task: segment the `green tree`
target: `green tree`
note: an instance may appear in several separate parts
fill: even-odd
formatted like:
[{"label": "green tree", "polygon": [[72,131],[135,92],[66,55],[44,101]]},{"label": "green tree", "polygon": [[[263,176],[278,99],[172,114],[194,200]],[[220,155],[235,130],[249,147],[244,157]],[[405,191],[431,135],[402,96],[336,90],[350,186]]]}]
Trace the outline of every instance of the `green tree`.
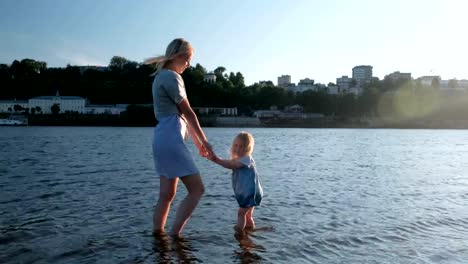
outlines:
[{"label": "green tree", "polygon": [[23,111],[24,108],[20,105],[16,104],[15,104],[13,109],[14,109],[15,112],[19,112]]},{"label": "green tree", "polygon": [[59,104],[54,104],[51,106],[51,110],[52,114],[57,114],[61,111],[60,110]]},{"label": "green tree", "polygon": [[232,71],[229,76],[229,79],[236,88],[241,88],[245,86],[244,82],[244,78],[242,74],[239,72],[238,71],[235,75]]},{"label": "green tree", "polygon": [[130,61],[123,57],[119,56],[116,56],[112,57],[110,62],[109,64],[109,68],[113,71],[120,70],[124,69],[124,67],[127,63],[131,62]]},{"label": "green tree", "polygon": [[217,81],[221,81],[225,79],[223,75],[223,74],[226,70],[226,68],[222,66],[217,67],[214,71],[215,76],[216,74],[217,80]]}]

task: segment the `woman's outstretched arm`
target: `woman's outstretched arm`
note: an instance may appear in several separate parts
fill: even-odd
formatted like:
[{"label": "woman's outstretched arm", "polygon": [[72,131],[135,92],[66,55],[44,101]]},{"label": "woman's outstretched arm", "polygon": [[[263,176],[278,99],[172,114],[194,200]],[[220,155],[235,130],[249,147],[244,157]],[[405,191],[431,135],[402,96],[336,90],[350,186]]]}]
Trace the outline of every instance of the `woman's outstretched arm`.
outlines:
[{"label": "woman's outstretched arm", "polygon": [[199,123],[198,119],[196,115],[192,109],[189,102],[186,97],[179,102],[178,107],[183,116],[186,118],[189,128],[189,133],[200,152],[201,155],[203,151],[207,151],[209,155],[213,153],[212,148],[207,139]]}]

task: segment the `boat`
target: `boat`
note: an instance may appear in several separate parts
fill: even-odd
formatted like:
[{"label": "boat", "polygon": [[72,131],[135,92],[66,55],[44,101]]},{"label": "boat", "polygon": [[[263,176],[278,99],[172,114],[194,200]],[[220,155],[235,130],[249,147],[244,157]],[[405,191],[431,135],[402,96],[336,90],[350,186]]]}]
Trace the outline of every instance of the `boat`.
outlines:
[{"label": "boat", "polygon": [[22,122],[23,121],[16,120],[4,119],[0,119],[0,126],[12,126],[27,125]]},{"label": "boat", "polygon": [[0,119],[0,126],[24,126],[28,125],[28,119],[26,116],[22,115],[13,115],[13,114],[8,117],[10,118],[4,119]]}]

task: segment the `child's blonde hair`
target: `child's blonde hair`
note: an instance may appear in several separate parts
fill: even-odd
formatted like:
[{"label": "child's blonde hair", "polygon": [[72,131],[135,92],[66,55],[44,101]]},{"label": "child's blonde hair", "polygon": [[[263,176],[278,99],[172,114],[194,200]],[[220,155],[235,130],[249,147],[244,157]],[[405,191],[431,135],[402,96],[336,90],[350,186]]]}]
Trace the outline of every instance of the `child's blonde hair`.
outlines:
[{"label": "child's blonde hair", "polygon": [[158,73],[165,65],[175,57],[180,54],[187,53],[194,50],[192,46],[189,42],[182,38],[177,38],[172,41],[169,44],[166,49],[165,55],[149,58],[143,62],[145,63],[143,64],[155,64],[156,66],[156,71],[151,75],[154,75]]},{"label": "child's blonde hair", "polygon": [[[234,141],[237,139],[239,139],[243,145],[244,147],[244,153],[240,156],[244,156],[251,155],[253,151],[254,147],[254,140],[253,135],[247,132],[243,131],[240,133],[234,138],[233,143],[234,145]],[[239,158],[234,154],[232,149],[232,145],[231,144],[230,153],[231,158]]]}]

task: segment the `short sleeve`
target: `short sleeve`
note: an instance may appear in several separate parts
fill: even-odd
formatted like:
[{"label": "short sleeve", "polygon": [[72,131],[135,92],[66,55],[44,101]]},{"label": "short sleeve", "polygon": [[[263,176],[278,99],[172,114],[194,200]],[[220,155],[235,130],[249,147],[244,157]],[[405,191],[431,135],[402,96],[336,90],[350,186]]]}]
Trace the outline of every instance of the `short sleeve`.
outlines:
[{"label": "short sleeve", "polygon": [[255,163],[252,157],[250,156],[246,156],[239,158],[239,160],[238,161],[247,167],[251,167],[255,165]]},{"label": "short sleeve", "polygon": [[186,96],[186,92],[184,82],[182,78],[179,74],[175,73],[174,73],[168,81],[164,88],[167,94],[175,103],[176,104],[180,103]]}]

